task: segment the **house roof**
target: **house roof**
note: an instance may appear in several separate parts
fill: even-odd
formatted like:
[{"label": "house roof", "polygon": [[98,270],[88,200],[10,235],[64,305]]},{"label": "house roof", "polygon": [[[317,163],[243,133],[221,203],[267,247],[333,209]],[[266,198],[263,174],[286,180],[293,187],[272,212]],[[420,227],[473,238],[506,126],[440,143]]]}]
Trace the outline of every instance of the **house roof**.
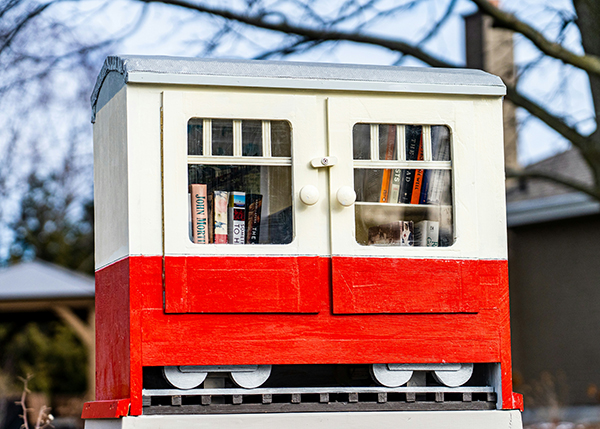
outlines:
[{"label": "house roof", "polygon": [[0,270],[0,301],[59,299],[93,298],[95,294],[95,283],[93,277],[77,273],[62,267],[42,261],[35,261],[16,264],[4,269]]},{"label": "house roof", "polygon": [[[587,195],[560,184],[548,180],[536,179],[521,180],[519,185],[507,190],[507,223],[509,227],[595,214],[600,213],[600,203]],[[525,171],[539,171],[557,175],[589,185],[593,185],[593,177],[589,167],[577,149],[570,149],[566,151],[526,167]]]},{"label": "house roof", "polygon": [[162,56],[108,56],[98,76],[91,98],[92,112],[92,123],[97,112],[128,82],[183,85],[201,85],[239,87],[296,88],[305,89],[367,91],[461,94],[502,96],[507,92],[501,78],[479,70],[469,69],[453,69],[345,64],[217,59],[166,57]]}]

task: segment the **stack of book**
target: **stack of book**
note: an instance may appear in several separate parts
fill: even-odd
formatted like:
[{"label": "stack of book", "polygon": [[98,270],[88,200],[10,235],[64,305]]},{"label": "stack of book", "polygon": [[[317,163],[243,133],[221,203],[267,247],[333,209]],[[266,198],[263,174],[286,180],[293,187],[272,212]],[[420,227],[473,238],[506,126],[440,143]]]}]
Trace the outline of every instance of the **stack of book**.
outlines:
[{"label": "stack of book", "polygon": [[206,244],[210,243],[221,244],[225,243],[234,244],[259,244],[262,204],[262,194],[248,194],[236,191],[232,192],[216,190],[209,194],[205,184],[194,184],[190,186],[191,207],[192,241],[198,244]]},{"label": "stack of book", "polygon": [[428,220],[421,221],[414,224],[414,222],[401,220],[386,224],[370,227],[368,231],[368,245],[375,245],[400,246],[407,246],[438,247],[439,243],[439,222]]}]

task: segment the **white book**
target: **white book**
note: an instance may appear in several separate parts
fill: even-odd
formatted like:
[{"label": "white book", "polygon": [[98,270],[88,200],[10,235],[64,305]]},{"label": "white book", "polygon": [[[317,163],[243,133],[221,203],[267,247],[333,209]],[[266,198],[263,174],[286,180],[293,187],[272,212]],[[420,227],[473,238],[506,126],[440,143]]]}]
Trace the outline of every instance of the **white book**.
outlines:
[{"label": "white book", "polygon": [[435,221],[425,220],[415,224],[415,246],[428,247],[439,247],[439,222]]}]

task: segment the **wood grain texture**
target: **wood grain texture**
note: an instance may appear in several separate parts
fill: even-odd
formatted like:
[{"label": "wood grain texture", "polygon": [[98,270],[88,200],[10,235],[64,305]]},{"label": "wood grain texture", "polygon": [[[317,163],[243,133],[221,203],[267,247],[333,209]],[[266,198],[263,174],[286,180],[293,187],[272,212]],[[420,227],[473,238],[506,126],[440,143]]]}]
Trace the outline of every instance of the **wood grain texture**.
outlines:
[{"label": "wood grain texture", "polygon": [[186,257],[166,256],[165,262],[166,313],[237,313],[241,312],[282,313],[310,313],[318,311],[319,286],[328,281],[326,274],[327,258],[313,257]]},{"label": "wood grain texture", "polygon": [[489,306],[487,300],[489,289],[494,289],[507,277],[506,260],[493,261],[393,258],[362,258],[333,256],[332,261],[333,312],[337,314],[396,313],[442,313],[477,312],[480,308]]},{"label": "wood grain texture", "polygon": [[91,419],[118,418],[128,415],[130,403],[129,399],[118,399],[116,400],[103,400],[87,402],[84,405],[81,417],[83,419]]},{"label": "wood grain texture", "polygon": [[125,258],[96,272],[95,280],[96,286],[96,295],[95,299],[96,315],[96,400],[109,400],[129,398],[130,390],[130,324],[129,279],[129,258]]}]

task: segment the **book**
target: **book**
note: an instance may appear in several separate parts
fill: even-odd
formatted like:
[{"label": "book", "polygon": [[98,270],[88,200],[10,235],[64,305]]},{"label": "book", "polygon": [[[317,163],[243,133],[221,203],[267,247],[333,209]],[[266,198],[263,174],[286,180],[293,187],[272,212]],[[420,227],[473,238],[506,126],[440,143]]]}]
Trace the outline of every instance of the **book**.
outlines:
[{"label": "book", "polygon": [[402,170],[400,169],[394,169],[392,173],[392,177],[391,181],[389,198],[389,202],[394,203],[398,202],[400,189]]},{"label": "book", "polygon": [[262,201],[262,195],[258,194],[248,194],[246,197],[246,244],[258,244],[259,242],[261,221]]},{"label": "book", "polygon": [[448,247],[454,243],[453,224],[452,206],[441,206],[440,209],[439,239],[439,247]]},{"label": "book", "polygon": [[[421,141],[422,127],[418,126],[406,126],[406,160],[411,161],[418,160],[419,145]],[[402,169],[401,182],[398,203],[410,203],[411,201],[415,174],[415,170],[409,169]]]},{"label": "book", "polygon": [[245,210],[245,192],[237,192],[235,191],[230,193],[229,197],[228,214],[228,235],[230,244],[245,244],[245,225],[246,221]]},{"label": "book", "polygon": [[219,244],[227,243],[228,225],[228,191],[213,191],[213,207],[214,243]]},{"label": "book", "polygon": [[431,247],[438,247],[439,243],[439,222],[435,221],[428,220],[424,220],[419,222],[415,224],[414,229],[414,246]]},{"label": "book", "polygon": [[207,186],[204,184],[193,184],[189,186],[191,198],[192,230],[192,234],[193,242],[199,244],[206,244],[209,242],[208,237],[208,213]]},{"label": "book", "polygon": [[[451,204],[452,199],[451,192],[451,170],[440,170],[434,169],[425,171],[420,200],[421,204]],[[432,127],[431,133],[432,141],[432,159],[435,161],[449,161],[451,157],[450,151],[449,132],[447,127],[437,127]]]},{"label": "book", "polygon": [[[386,203],[390,202],[390,187],[392,175],[392,169],[384,169],[383,174],[381,185],[381,189],[379,203]],[[396,134],[396,125],[388,125],[387,143],[386,148],[385,160],[392,160],[394,157]]]},{"label": "book", "polygon": [[[423,179],[424,171],[423,169],[416,169],[414,175],[414,181],[410,204],[419,204],[420,200],[422,184]],[[423,136],[421,132],[421,136],[418,149],[417,160],[423,160]]]},{"label": "book", "polygon": [[414,246],[414,226],[412,221],[397,221],[392,223],[370,227],[368,231],[368,245],[381,245],[404,246]]}]

